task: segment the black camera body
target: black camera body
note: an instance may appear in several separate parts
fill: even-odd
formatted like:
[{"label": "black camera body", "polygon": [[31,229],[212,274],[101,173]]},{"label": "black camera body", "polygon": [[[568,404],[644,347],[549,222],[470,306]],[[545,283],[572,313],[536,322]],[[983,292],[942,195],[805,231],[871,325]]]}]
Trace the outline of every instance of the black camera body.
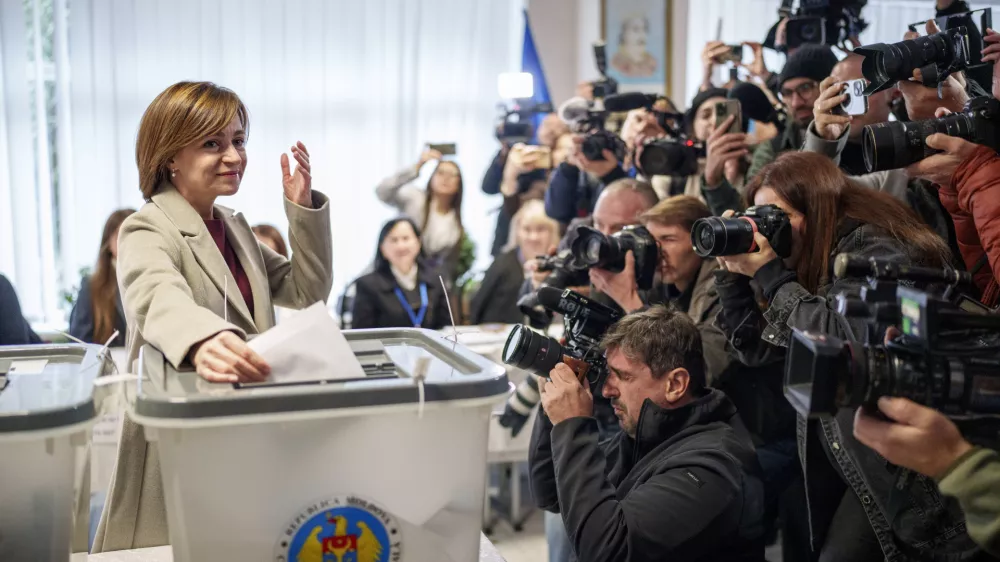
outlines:
[{"label": "black camera body", "polygon": [[607,372],[605,359],[600,347],[600,341],[607,329],[622,317],[619,312],[568,289],[561,290],[551,287],[541,287],[538,292],[538,300],[545,309],[563,315],[564,329],[564,344],[550,337],[538,333],[523,325],[517,325],[513,327],[505,344],[502,356],[504,363],[547,378],[551,369],[561,362],[568,364],[580,378],[590,382],[592,391],[602,384]]},{"label": "black camera body", "polygon": [[632,251],[634,258],[636,283],[639,289],[648,290],[652,288],[659,258],[658,245],[649,231],[643,226],[627,226],[611,236],[606,236],[592,227],[580,226],[570,244],[570,252],[574,266],[578,269],[601,269],[616,273],[622,272],[625,267],[626,252]]},{"label": "black camera body", "polygon": [[731,217],[710,217],[697,220],[692,226],[691,235],[695,253],[704,258],[744,254],[760,250],[754,240],[754,234],[758,232],[765,236],[777,255],[783,259],[791,255],[792,235],[791,224],[787,214],[775,205],[750,206],[745,212],[736,214]]},{"label": "black camera body", "polygon": [[[845,340],[828,335],[794,330],[786,363],[785,396],[798,412],[807,417],[833,417],[839,409],[861,407],[877,413],[877,400],[883,396],[905,397],[954,417],[1000,419],[1000,317],[981,309],[975,312],[960,306],[949,296],[955,287],[972,279],[966,274],[949,269],[937,270],[882,265],[871,259],[869,282],[872,289],[862,303],[840,296],[841,311],[847,318],[863,318],[869,330],[867,342]],[[911,287],[897,285],[899,281],[950,280],[954,283],[940,296]],[[899,325],[902,335],[887,343],[881,341],[881,333],[889,325]],[[844,269],[839,262],[835,267],[841,277]]]},{"label": "black camera body", "polygon": [[915,70],[920,69],[922,83],[926,86],[937,86],[951,74],[968,68],[974,61],[969,45],[969,35],[966,27],[961,26],[933,34],[890,44],[878,43],[857,48],[853,51],[865,57],[862,63],[862,73],[869,83],[863,93],[867,96],[889,88],[899,81],[911,79]]},{"label": "black camera body", "polygon": [[544,103],[522,106],[517,104],[513,109],[509,109],[503,104],[499,104],[500,115],[496,128],[496,140],[510,144],[529,142],[534,135],[534,128],[531,119],[538,114],[552,113],[553,109],[551,104]]},{"label": "black camera body", "polygon": [[698,173],[698,160],[706,156],[706,148],[704,143],[697,142],[681,133],[672,138],[649,139],[637,150],[634,165],[645,177],[651,177],[655,175],[678,176],[688,176]]},{"label": "black camera body", "polygon": [[866,169],[870,172],[903,168],[941,151],[927,147],[925,138],[937,132],[956,137],[1000,151],[1000,102],[991,96],[981,96],[970,100],[962,112],[922,121],[910,122],[888,122],[865,126],[862,135],[862,147]]}]

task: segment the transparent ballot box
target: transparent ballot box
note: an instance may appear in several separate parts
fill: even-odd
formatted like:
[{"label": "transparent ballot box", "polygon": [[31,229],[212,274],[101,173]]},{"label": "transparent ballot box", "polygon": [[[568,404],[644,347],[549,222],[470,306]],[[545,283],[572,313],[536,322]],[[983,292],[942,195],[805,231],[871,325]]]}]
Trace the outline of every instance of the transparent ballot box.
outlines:
[{"label": "transparent ballot box", "polygon": [[112,368],[112,362],[99,345],[35,345],[31,346],[0,346],[0,496],[0,561],[69,562],[74,541],[79,550],[86,550],[86,534],[74,536],[77,513],[86,514],[88,484],[84,481],[90,431],[99,410],[94,398],[95,381]]}]

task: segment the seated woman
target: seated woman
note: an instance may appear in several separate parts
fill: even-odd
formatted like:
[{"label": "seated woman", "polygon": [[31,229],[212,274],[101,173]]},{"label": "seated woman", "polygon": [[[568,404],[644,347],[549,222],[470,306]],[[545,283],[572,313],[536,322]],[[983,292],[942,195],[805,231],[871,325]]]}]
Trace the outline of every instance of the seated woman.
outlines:
[{"label": "seated woman", "polygon": [[[838,315],[832,296],[844,291],[856,292],[866,280],[858,278],[834,279],[831,272],[834,256],[843,252],[905,264],[940,267],[950,260],[946,243],[927,228],[906,205],[889,195],[862,187],[844,175],[830,159],[813,153],[793,152],[781,155],[751,180],[746,195],[748,205],[776,205],[790,217],[791,254],[782,260],[762,234],[754,236],[760,251],[718,258],[723,270],[715,274],[722,309],[716,321],[741,361],[754,366],[783,360],[794,328],[859,341],[864,337],[865,322]],[[833,418],[814,420],[799,419],[798,443],[806,486],[808,514],[795,514],[795,521],[808,522],[820,560],[883,560],[885,552],[912,551],[914,560],[949,556],[963,559],[976,548],[963,529],[963,515],[959,505],[917,479],[902,479],[874,452],[851,438],[855,411],[845,407]],[[759,307],[750,280],[754,281],[767,301],[766,309]],[[901,494],[897,502],[889,499],[891,494]],[[802,532],[808,545],[809,530]]]},{"label": "seated woman", "polygon": [[[376,194],[380,200],[394,207],[411,220],[423,233],[420,240],[427,265],[442,274],[449,286],[457,279],[462,240],[465,233],[462,221],[461,210],[463,195],[463,180],[457,162],[442,160],[442,156],[437,150],[429,149],[423,152],[416,165],[412,165],[383,180],[376,188]],[[423,165],[432,160],[439,161],[425,190],[411,184],[417,178]]]},{"label": "seated woman", "polygon": [[[247,166],[246,140],[250,122],[247,109],[236,93],[208,82],[179,82],[157,96],[143,114],[137,136],[136,151],[141,191],[147,203],[120,226],[118,270],[127,323],[134,332],[128,343],[128,360],[131,365],[146,342],[156,347],[174,368],[191,365],[208,384],[262,381],[269,375],[269,366],[245,343],[246,336],[263,332],[274,325],[274,304],[301,309],[328,298],[332,284],[332,250],[329,201],[311,187],[310,155],[301,141],[290,149],[298,165],[292,173],[287,155],[281,155],[284,210],[291,228],[293,259],[287,260],[256,240],[243,215],[214,203],[219,197],[236,195]],[[165,545],[169,540],[157,445],[147,442],[142,427],[125,416],[115,471],[92,550],[96,552]]]},{"label": "seated woman", "polygon": [[356,294],[353,302],[352,329],[405,327],[410,328],[417,327],[435,330],[443,328],[451,324],[447,298],[436,272],[426,264],[422,256],[420,230],[412,219],[404,217],[388,221],[380,232],[375,260],[375,271],[359,278],[356,282]]},{"label": "seated woman", "polygon": [[537,200],[527,201],[512,219],[513,242],[507,246],[506,251],[495,259],[488,269],[478,290],[471,302],[470,323],[475,324],[497,323],[510,324],[522,322],[524,316],[516,304],[524,279],[524,262],[546,254],[559,242],[559,224],[546,215],[543,201]]},{"label": "seated woman", "polygon": [[78,296],[70,315],[69,334],[87,343],[105,344],[117,329],[118,333],[110,343],[111,347],[123,347],[126,342],[127,333],[124,310],[118,288],[118,278],[116,270],[118,254],[118,240],[119,228],[126,218],[135,213],[135,209],[120,209],[111,214],[106,221],[102,234],[98,258],[93,275],[84,277],[81,281]]}]

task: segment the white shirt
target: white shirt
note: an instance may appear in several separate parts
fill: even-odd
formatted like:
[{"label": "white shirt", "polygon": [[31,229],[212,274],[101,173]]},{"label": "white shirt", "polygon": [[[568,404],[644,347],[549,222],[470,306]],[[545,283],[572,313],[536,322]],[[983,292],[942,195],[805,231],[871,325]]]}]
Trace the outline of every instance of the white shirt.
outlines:
[{"label": "white shirt", "polygon": [[434,204],[430,203],[432,207],[427,217],[427,223],[423,227],[422,241],[425,252],[432,255],[451,248],[459,243],[460,231],[457,216],[454,209],[442,214],[434,208]]},{"label": "white shirt", "polygon": [[415,263],[408,274],[404,274],[394,267],[390,265],[390,269],[394,277],[401,288],[406,291],[413,291],[417,285],[417,280],[418,268]]}]

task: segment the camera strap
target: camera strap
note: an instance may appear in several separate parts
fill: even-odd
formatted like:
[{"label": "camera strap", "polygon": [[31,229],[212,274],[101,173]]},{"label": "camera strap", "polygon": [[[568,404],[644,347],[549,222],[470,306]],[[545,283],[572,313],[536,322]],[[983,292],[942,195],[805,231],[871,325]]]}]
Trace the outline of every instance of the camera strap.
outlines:
[{"label": "camera strap", "polygon": [[424,320],[428,306],[428,296],[426,283],[421,282],[419,286],[421,300],[421,304],[419,311],[415,312],[401,289],[397,286],[394,291],[399,301],[408,315],[415,328],[419,328]]}]

